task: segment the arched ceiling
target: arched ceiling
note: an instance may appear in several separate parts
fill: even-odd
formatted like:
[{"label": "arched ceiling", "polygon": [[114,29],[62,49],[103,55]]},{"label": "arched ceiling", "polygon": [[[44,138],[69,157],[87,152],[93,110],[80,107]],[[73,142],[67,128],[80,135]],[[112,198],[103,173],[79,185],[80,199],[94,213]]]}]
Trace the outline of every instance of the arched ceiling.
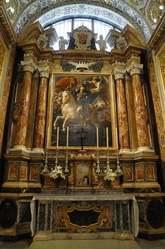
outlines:
[{"label": "arched ceiling", "polygon": [[144,38],[147,42],[149,40],[164,10],[159,9],[161,2],[164,6],[164,0],[76,0],[20,0],[4,0],[4,3],[16,33],[17,37],[30,25],[34,22],[39,19],[43,27],[60,18],[67,15],[73,16],[80,15],[89,15],[91,14],[103,19],[107,18],[113,24],[115,24],[122,29],[124,24],[128,24],[135,28]]}]

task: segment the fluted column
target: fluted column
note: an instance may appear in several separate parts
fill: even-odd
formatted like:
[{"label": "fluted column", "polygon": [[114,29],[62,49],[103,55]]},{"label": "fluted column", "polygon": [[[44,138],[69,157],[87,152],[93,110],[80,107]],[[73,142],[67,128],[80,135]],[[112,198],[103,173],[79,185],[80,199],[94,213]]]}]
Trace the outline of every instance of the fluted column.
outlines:
[{"label": "fluted column", "polygon": [[17,111],[18,115],[17,121],[16,128],[15,138],[14,149],[24,149],[26,146],[26,137],[27,133],[28,117],[29,112],[30,94],[31,88],[32,74],[36,68],[36,66],[31,59],[28,61],[22,61],[21,63],[23,66],[24,75],[21,90],[18,94],[19,94],[18,99],[18,103],[19,103]]},{"label": "fluted column", "polygon": [[148,115],[145,104],[144,94],[140,79],[140,75],[143,64],[133,64],[131,68],[130,69],[130,74],[132,78],[132,82],[134,99],[135,119],[136,123],[137,135],[138,149],[148,149],[150,145],[149,132],[147,123],[148,119]]},{"label": "fluted column", "polygon": [[127,111],[125,94],[124,83],[124,78],[125,70],[121,69],[116,69],[115,68],[114,73],[116,84],[116,90],[117,108],[117,117],[118,121],[119,137],[120,150],[129,150],[130,146],[129,145],[129,139],[128,124]]},{"label": "fluted column", "polygon": [[45,126],[46,120],[46,112],[47,96],[48,82],[50,70],[49,71],[49,66],[45,67],[39,67],[38,69],[40,73],[40,79],[38,96],[36,114],[35,128],[34,139],[34,146],[33,150],[38,150],[43,151],[44,143]]}]

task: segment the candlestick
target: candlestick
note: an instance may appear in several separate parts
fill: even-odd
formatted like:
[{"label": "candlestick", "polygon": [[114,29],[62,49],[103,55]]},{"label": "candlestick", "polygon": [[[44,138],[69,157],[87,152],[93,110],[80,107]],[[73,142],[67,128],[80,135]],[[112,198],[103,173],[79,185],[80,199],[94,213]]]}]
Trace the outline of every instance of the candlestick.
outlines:
[{"label": "candlestick", "polygon": [[56,155],[55,168],[57,167],[58,163],[58,148],[56,151]]},{"label": "candlestick", "polygon": [[66,146],[68,149],[69,139],[69,126],[67,126],[67,135],[66,142]]},{"label": "candlestick", "polygon": [[100,173],[100,169],[99,160],[99,150],[97,148],[97,164],[96,173]]},{"label": "candlestick", "polygon": [[66,151],[66,159],[65,172],[68,173],[69,172],[68,165],[68,148]]},{"label": "candlestick", "polygon": [[106,138],[107,148],[108,150],[109,142],[108,131],[108,127],[106,127]]},{"label": "candlestick", "polygon": [[117,149],[117,164],[116,171],[115,171],[118,176],[121,176],[123,173],[120,167],[119,154]]},{"label": "candlestick", "polygon": [[47,152],[46,150],[45,158],[45,162],[44,169],[41,171],[41,175],[44,175],[49,174],[48,165]]},{"label": "candlestick", "polygon": [[57,141],[56,145],[57,143],[57,147],[58,149],[59,141],[59,127],[57,127]]},{"label": "candlestick", "polygon": [[99,145],[99,138],[98,131],[98,127],[96,127],[96,133],[97,145],[97,149]]}]

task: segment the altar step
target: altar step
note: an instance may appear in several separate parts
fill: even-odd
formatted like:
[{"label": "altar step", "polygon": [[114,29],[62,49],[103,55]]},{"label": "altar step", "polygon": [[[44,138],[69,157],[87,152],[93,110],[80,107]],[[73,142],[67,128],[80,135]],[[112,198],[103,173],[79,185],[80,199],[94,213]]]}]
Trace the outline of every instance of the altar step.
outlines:
[{"label": "altar step", "polygon": [[[123,241],[114,239],[106,240],[93,240],[89,241],[85,240],[79,240],[73,241],[69,240],[43,241],[38,242],[40,241],[33,242],[33,241],[34,240],[32,238],[21,240],[15,242],[7,241],[0,241],[0,249],[16,249],[14,248],[21,249],[66,249],[64,248],[71,249],[97,249],[99,246],[99,249],[116,249],[114,248],[122,249],[120,248],[129,249],[164,249],[165,247],[165,239],[159,240],[152,240],[150,241],[138,238],[135,238],[135,241],[125,240]],[[54,247],[57,246],[59,247]]]},{"label": "altar step", "polygon": [[112,249],[159,249],[164,249],[165,247],[165,240],[149,241],[137,238],[138,239],[132,240],[118,240],[114,239],[106,240],[58,240],[40,241],[32,242],[32,243],[28,249],[48,249],[46,248],[53,249],[57,248],[62,249]]},{"label": "altar step", "polygon": [[48,249],[46,248],[53,249],[57,248],[62,249],[69,249],[67,248],[74,249],[101,249],[99,248],[106,249],[124,249],[122,248],[129,249],[142,249],[142,248],[136,241],[132,240],[126,240],[124,241],[113,239],[109,240],[57,240],[41,241],[37,241],[32,243],[28,249]]}]

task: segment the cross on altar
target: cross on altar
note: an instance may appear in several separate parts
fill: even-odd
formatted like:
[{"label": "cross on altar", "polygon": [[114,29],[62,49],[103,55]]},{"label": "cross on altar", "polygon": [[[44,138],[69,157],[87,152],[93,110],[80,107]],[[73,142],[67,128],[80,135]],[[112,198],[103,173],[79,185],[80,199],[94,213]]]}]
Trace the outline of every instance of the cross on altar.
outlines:
[{"label": "cross on altar", "polygon": [[81,144],[81,150],[83,150],[83,140],[86,139],[84,136],[85,133],[88,133],[84,131],[83,127],[81,131],[82,132],[76,132],[80,134]]}]

